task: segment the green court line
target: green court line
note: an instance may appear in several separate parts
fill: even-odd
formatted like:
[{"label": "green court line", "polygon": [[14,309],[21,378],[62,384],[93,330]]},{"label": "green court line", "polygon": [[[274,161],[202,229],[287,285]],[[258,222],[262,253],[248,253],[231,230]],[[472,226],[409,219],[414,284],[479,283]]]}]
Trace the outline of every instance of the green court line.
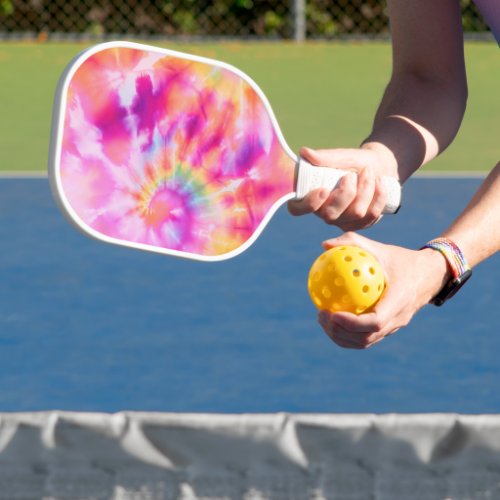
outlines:
[{"label": "green court line", "polygon": [[[311,42],[300,45],[288,42],[227,43],[187,44],[163,43],[159,45],[223,60],[242,69],[258,83],[269,99],[288,143],[294,151],[304,144],[311,147],[356,147],[369,132],[372,118],[390,72],[390,45],[386,42]],[[82,43],[7,43],[0,43],[0,171],[42,171],[46,169],[53,95],[59,75],[72,57],[89,45]],[[467,113],[460,132],[452,146],[440,157],[424,167],[423,171],[482,171],[490,169],[498,160],[497,136],[500,125],[496,86],[500,78],[500,63],[496,44],[485,42],[467,42],[466,47],[470,95]]]}]

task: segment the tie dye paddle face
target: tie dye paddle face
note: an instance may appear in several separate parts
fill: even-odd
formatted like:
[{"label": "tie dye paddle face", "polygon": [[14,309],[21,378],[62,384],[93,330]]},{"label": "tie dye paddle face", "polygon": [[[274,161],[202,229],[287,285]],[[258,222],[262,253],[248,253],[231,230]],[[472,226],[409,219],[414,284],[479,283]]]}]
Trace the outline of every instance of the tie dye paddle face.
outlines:
[{"label": "tie dye paddle face", "polygon": [[295,180],[299,163],[284,141],[268,102],[256,84],[237,69],[219,62],[162,49],[124,42],[114,42],[93,47],[75,59],[61,79],[56,97],[49,165],[51,185],[62,210],[80,230],[103,241],[199,260],[221,260],[237,255],[255,240],[278,207],[296,195]]}]

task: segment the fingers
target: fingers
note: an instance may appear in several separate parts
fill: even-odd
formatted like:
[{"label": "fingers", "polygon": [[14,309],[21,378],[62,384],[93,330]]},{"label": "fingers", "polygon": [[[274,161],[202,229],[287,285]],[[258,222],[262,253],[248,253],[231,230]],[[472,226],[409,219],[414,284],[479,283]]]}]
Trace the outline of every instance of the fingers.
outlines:
[{"label": "fingers", "polygon": [[375,176],[372,169],[365,168],[358,172],[356,189],[357,195],[354,201],[351,203],[346,211],[348,215],[356,219],[364,219],[366,216],[369,208],[373,201],[375,190]]},{"label": "fingers", "polygon": [[356,230],[371,226],[380,219],[386,202],[385,193],[380,181],[370,169],[364,169],[357,175],[351,171],[343,176],[335,189],[330,192],[324,188],[313,191],[301,200],[293,200],[288,203],[288,209],[291,214],[296,216],[314,213],[324,220],[327,224],[336,225],[345,231]]},{"label": "fingers", "polygon": [[[339,186],[331,192],[326,189],[319,189],[311,192],[301,200],[292,200],[288,202],[288,209],[291,214],[298,216],[310,213],[315,213],[321,216],[318,212],[323,205],[327,206],[332,195],[336,199],[340,188],[341,200],[336,202],[337,206],[342,206],[342,200],[347,200],[347,203],[343,202],[344,208],[352,201],[353,196],[350,196],[350,191],[354,192],[355,187],[354,180],[356,177],[353,173],[351,178],[347,180],[348,186],[343,178]],[[304,147],[299,152],[300,156],[313,165],[320,166],[330,166],[333,168],[355,168],[356,162],[354,159],[354,150],[316,150]],[[339,213],[343,212],[342,208]]]},{"label": "fingers", "polygon": [[351,172],[343,176],[339,182],[338,186],[330,193],[328,197],[322,205],[316,212],[316,214],[329,224],[335,224],[345,210],[355,199],[357,191],[357,175]]},{"label": "fingers", "polygon": [[355,349],[365,349],[371,347],[398,330],[391,322],[385,322],[375,313],[368,313],[357,316],[350,313],[331,313],[327,311],[321,311],[318,315],[318,321],[332,341],[341,347]]},{"label": "fingers", "polygon": [[334,224],[340,227],[345,231],[357,229],[364,227],[373,223],[373,219],[380,215],[369,213],[370,206],[378,206],[374,199],[376,183],[376,178],[371,169],[365,168],[360,171],[356,176],[350,173],[343,177],[339,184],[338,189],[334,190],[327,201],[320,209],[318,213],[327,223]]},{"label": "fingers", "polygon": [[361,170],[357,177],[357,183],[355,189],[355,195],[350,204],[346,205],[340,210],[334,223],[345,231],[352,231],[369,227],[375,224],[382,216],[386,203],[386,194],[380,179],[374,174],[372,169],[367,168]]},{"label": "fingers", "polygon": [[300,200],[292,200],[288,202],[288,210],[291,215],[298,216],[317,212],[326,201],[330,195],[330,191],[326,189],[323,188],[311,191],[307,196]]},{"label": "fingers", "polygon": [[376,254],[377,247],[379,247],[379,243],[375,241],[365,237],[355,232],[349,231],[337,237],[326,240],[323,243],[323,248],[328,249],[336,246],[347,245],[356,245],[364,248],[367,250]]},{"label": "fingers", "polygon": [[371,169],[363,169],[358,176],[357,195],[355,200],[342,215],[347,219],[344,225],[344,230],[357,230],[360,226],[369,227],[376,223],[382,216],[387,200],[387,195],[380,178],[376,176]]},{"label": "fingers", "polygon": [[348,169],[358,171],[362,168],[367,165],[373,153],[357,149],[350,148],[320,149],[317,150],[304,147],[299,150],[299,155],[311,163],[311,164],[321,166],[330,166],[335,168]]},{"label": "fingers", "polygon": [[401,303],[403,298],[391,292],[389,287],[384,294],[372,312],[357,315],[347,312],[332,313],[324,310],[318,314],[318,321],[328,336],[338,345],[342,347],[358,349],[365,349],[371,347],[408,324],[414,312],[394,311],[394,304]]},{"label": "fingers", "polygon": [[371,205],[369,207],[366,216],[371,220],[377,221],[382,217],[384,208],[385,208],[387,201],[387,193],[384,187],[380,177],[375,177],[375,181],[374,194]]},{"label": "fingers", "polygon": [[371,152],[355,149],[313,150],[307,148],[301,148],[300,155],[312,164],[350,170],[341,179],[336,187],[329,193],[325,190],[315,190],[302,199],[288,202],[288,210],[293,215],[303,215],[314,212],[328,224],[335,225],[346,231],[362,229],[373,225],[381,218],[386,202],[386,195],[379,177],[375,175],[373,166],[369,166]]},{"label": "fingers", "polygon": [[[303,198],[299,200],[290,200],[287,205],[290,215],[299,216],[311,213],[317,213],[320,208],[326,202],[330,195],[330,190],[324,188],[314,190],[309,193]],[[329,165],[329,150],[315,150],[304,147],[299,150],[299,155],[313,165],[320,166]]]}]

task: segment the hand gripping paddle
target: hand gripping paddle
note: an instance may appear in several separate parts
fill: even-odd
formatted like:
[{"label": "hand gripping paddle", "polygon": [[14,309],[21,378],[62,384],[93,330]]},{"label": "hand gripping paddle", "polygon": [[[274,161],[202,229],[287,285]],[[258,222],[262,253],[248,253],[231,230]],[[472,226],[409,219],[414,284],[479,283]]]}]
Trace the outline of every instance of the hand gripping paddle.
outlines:
[{"label": "hand gripping paddle", "polygon": [[[102,241],[150,251],[205,261],[223,260],[238,255],[254,242],[279,206],[291,199],[304,197],[310,190],[320,187],[333,189],[345,171],[324,167],[314,167],[296,156],[286,144],[267,99],[257,85],[240,70],[221,62],[179,52],[126,42],[109,42],[92,47],[75,58],[60,78],[55,101],[49,163],[49,177],[56,200],[69,220],[85,233]],[[383,178],[389,198],[385,213],[395,212],[400,204],[401,188],[396,179]]]}]

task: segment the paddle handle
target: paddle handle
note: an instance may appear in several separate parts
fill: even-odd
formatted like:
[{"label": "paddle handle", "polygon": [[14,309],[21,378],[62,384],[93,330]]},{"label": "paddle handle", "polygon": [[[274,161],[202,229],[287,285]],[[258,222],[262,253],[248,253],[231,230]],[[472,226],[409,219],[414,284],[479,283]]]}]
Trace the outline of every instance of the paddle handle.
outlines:
[{"label": "paddle handle", "polygon": [[[326,167],[313,166],[308,162],[299,157],[296,167],[296,199],[302,199],[312,190],[320,188],[327,188],[331,190],[335,188],[342,177],[349,171]],[[394,214],[400,209],[402,191],[401,186],[396,178],[385,176],[380,179],[387,196],[387,200],[386,205],[383,211],[384,214]]]}]

